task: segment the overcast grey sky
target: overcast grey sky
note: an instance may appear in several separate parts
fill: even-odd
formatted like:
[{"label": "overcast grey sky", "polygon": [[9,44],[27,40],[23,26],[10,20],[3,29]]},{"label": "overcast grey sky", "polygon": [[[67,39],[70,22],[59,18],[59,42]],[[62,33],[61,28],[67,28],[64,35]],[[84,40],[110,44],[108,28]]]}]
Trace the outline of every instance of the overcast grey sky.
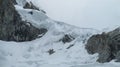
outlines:
[{"label": "overcast grey sky", "polygon": [[113,26],[120,25],[120,0],[38,0],[39,2],[36,1],[36,5],[37,4],[48,13],[46,14],[51,18],[55,20],[66,22],[66,23],[81,27],[94,28],[100,29]]}]

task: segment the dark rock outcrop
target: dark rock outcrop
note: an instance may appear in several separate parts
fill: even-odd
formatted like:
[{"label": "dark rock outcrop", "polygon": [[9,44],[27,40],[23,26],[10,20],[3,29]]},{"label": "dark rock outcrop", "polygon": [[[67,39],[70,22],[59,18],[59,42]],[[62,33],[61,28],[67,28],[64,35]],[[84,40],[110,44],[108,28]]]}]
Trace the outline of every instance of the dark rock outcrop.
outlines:
[{"label": "dark rock outcrop", "polygon": [[44,10],[40,9],[37,7],[31,2],[26,2],[24,6],[23,7],[23,8],[28,9],[32,9],[40,11],[44,13],[45,15],[46,13]]},{"label": "dark rock outcrop", "polygon": [[67,43],[73,41],[75,38],[68,34],[65,34],[63,38],[59,40],[62,41],[63,43]]},{"label": "dark rock outcrop", "polygon": [[48,51],[49,55],[53,55],[51,54],[55,53],[54,49],[49,49]]},{"label": "dark rock outcrop", "polygon": [[72,44],[70,45],[65,49],[69,49],[74,46],[74,44]]},{"label": "dark rock outcrop", "polygon": [[31,2],[30,3],[26,2],[25,6],[23,8],[30,9],[41,10],[37,7]]},{"label": "dark rock outcrop", "polygon": [[91,54],[98,53],[99,55],[99,57],[97,61],[101,63],[108,62],[112,60],[112,59],[116,59],[116,61],[120,61],[120,28],[118,28],[110,32],[106,33],[105,33],[94,35],[88,39],[86,46],[86,48],[89,54]]},{"label": "dark rock outcrop", "polygon": [[16,0],[11,0],[14,5],[18,4],[17,3]]},{"label": "dark rock outcrop", "polygon": [[[33,26],[33,25],[26,21],[22,21],[21,17],[20,16],[16,10],[15,9],[14,4],[16,3],[15,0],[0,0],[0,40],[9,41],[19,41],[17,42],[30,41],[36,39],[39,35],[47,32],[47,29],[41,28],[43,29],[39,29]],[[44,33],[43,31],[44,29]]]}]

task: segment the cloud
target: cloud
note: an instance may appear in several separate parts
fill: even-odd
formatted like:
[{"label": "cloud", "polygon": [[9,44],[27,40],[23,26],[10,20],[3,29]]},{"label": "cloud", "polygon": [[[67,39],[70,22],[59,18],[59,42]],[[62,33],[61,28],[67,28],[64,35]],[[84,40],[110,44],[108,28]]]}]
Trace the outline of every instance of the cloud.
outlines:
[{"label": "cloud", "polygon": [[36,4],[37,4],[43,9],[46,11],[48,16],[55,20],[66,22],[66,23],[81,27],[93,28],[100,29],[112,26],[119,25],[120,25],[120,7],[119,9],[120,5],[120,0],[38,0]]}]

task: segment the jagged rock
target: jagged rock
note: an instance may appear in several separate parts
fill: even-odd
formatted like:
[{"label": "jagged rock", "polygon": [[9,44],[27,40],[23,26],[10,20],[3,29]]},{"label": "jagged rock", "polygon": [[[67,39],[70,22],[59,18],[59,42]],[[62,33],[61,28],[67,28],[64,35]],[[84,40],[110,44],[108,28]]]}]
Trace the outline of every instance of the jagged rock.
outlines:
[{"label": "jagged rock", "polygon": [[[9,41],[19,41],[17,42],[30,41],[36,39],[39,35],[44,33],[45,34],[47,31],[47,29],[46,29],[42,28],[44,29],[39,29],[33,26],[33,25],[26,21],[22,21],[21,17],[20,16],[16,10],[15,9],[14,5],[13,0],[0,0],[0,40]],[[44,30],[44,32],[42,31]]]},{"label": "jagged rock", "polygon": [[86,46],[86,48],[89,54],[91,54],[98,53],[99,55],[99,57],[97,61],[102,63],[111,61],[113,59],[117,59],[117,61],[120,61],[120,28],[118,28],[110,32],[106,33],[105,33],[94,35],[88,39]]},{"label": "jagged rock", "polygon": [[53,55],[51,54],[55,53],[54,49],[49,49],[48,51],[49,55]]},{"label": "jagged rock", "polygon": [[[112,54],[116,57],[114,58],[118,60],[117,61],[120,60],[120,32],[120,28],[118,28],[108,33],[109,35],[110,37],[111,35],[111,41],[110,42],[112,43],[110,43]],[[118,59],[118,58],[119,58],[119,59]]]},{"label": "jagged rock", "polygon": [[120,62],[120,51],[118,51],[115,58],[116,58],[116,62]]},{"label": "jagged rock", "polygon": [[69,49],[74,46],[74,44],[72,44],[70,45],[65,49]]},{"label": "jagged rock", "polygon": [[112,58],[111,59],[112,54],[111,56],[111,50],[109,44],[108,46],[109,40],[109,36],[105,34],[101,34],[101,36],[99,33],[98,35],[94,35],[89,39],[87,43],[86,48],[88,52],[88,53],[92,54],[97,53],[99,53],[99,59],[97,61],[102,63],[105,62],[109,62]]},{"label": "jagged rock", "polygon": [[33,15],[33,13],[34,12],[30,11],[29,14]]},{"label": "jagged rock", "polygon": [[40,11],[44,13],[45,15],[46,13],[44,10],[40,9],[37,7],[31,2],[28,3],[27,1],[24,6],[23,7],[23,8],[28,9],[32,9]]},{"label": "jagged rock", "polygon": [[43,10],[40,10],[45,14],[47,13]]},{"label": "jagged rock", "polygon": [[12,0],[12,2],[15,6],[17,4],[16,0]]},{"label": "jagged rock", "polygon": [[65,34],[63,38],[59,40],[62,41],[64,43],[70,42],[74,40],[75,38],[68,34]]},{"label": "jagged rock", "polygon": [[29,9],[33,9],[38,10],[40,11],[38,7],[36,7],[31,1],[30,3],[26,2],[25,6],[23,8]]}]

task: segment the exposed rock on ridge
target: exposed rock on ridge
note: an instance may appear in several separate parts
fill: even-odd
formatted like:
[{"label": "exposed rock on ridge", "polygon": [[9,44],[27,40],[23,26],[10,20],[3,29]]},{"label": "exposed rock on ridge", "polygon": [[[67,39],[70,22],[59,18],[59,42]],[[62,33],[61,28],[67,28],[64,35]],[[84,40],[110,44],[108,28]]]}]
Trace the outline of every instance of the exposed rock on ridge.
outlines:
[{"label": "exposed rock on ridge", "polygon": [[120,62],[120,28],[118,28],[110,32],[106,33],[105,33],[94,35],[88,39],[86,46],[87,51],[89,51],[87,52],[91,54],[98,53],[99,55],[99,57],[97,61],[101,63],[108,62],[114,59],[117,59],[115,60]]},{"label": "exposed rock on ridge", "polygon": [[20,42],[25,41],[30,41],[36,39],[38,36],[39,35],[47,32],[47,29],[41,28],[43,29],[39,29],[35,27],[31,24],[29,22],[23,21],[22,20],[20,16],[16,10],[15,9],[14,4],[17,4],[15,0],[0,0],[0,40],[9,41],[16,41]]},{"label": "exposed rock on ridge", "polygon": [[34,5],[33,4],[32,2],[28,3],[27,1],[23,8],[33,9],[38,10],[40,9]]},{"label": "exposed rock on ridge", "polygon": [[17,5],[15,4],[17,4],[16,0],[11,0],[13,4]]},{"label": "exposed rock on ridge", "polygon": [[37,7],[31,2],[26,2],[24,6],[23,7],[23,8],[28,9],[32,9],[40,11],[44,13],[45,15],[46,13],[44,10],[40,9]]}]

